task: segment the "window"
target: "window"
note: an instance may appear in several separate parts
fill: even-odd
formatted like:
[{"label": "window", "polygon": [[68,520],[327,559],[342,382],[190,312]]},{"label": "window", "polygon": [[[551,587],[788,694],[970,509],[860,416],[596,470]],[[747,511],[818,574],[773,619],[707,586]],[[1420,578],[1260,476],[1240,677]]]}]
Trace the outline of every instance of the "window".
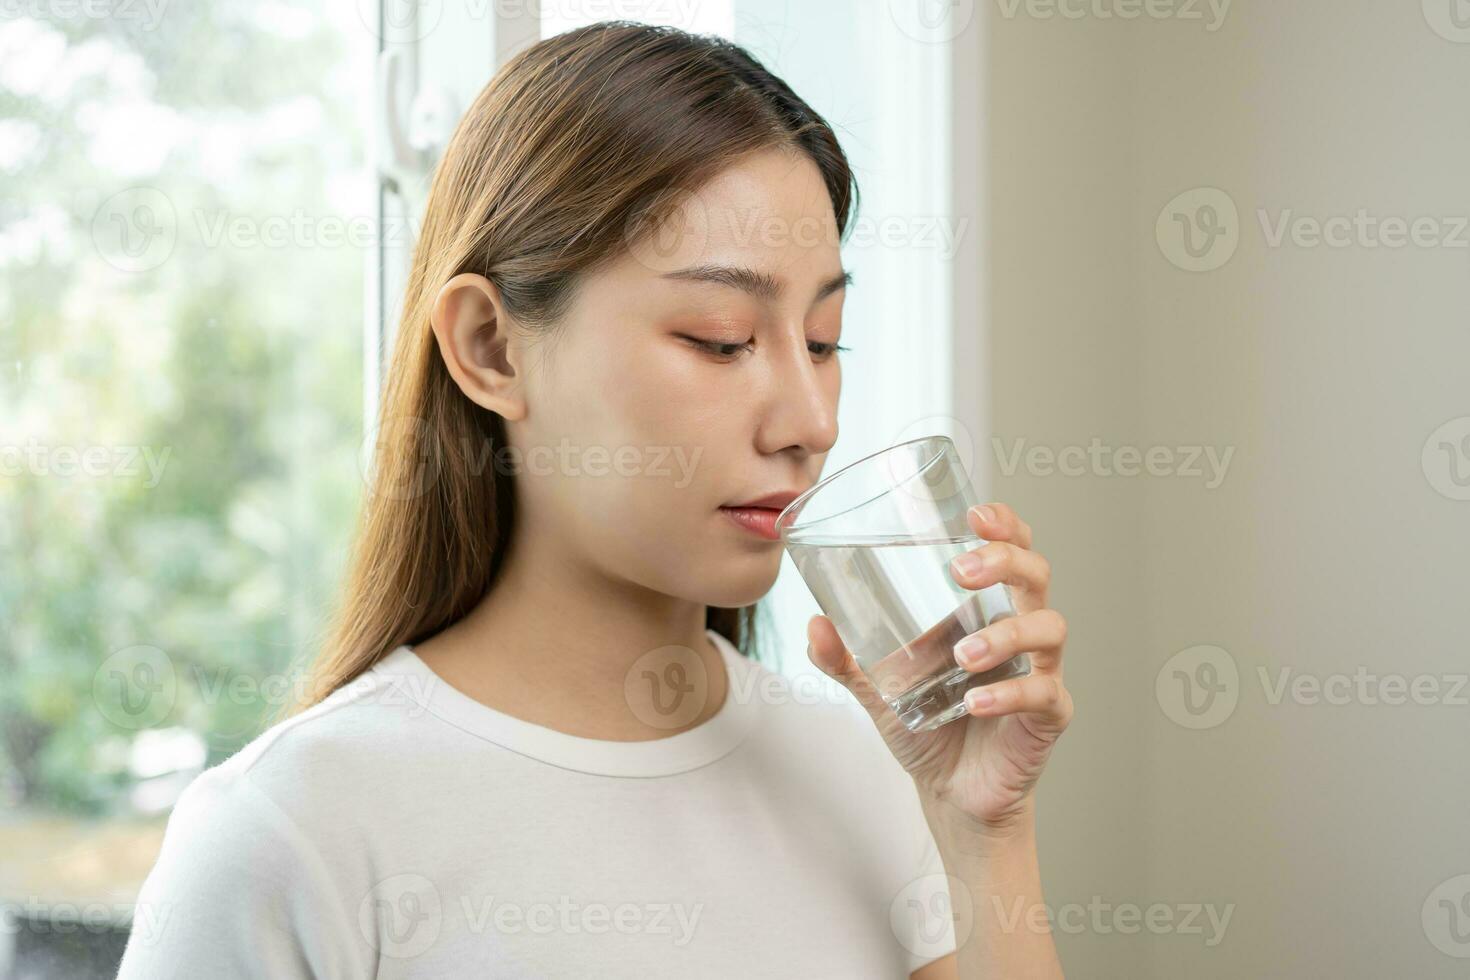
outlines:
[{"label": "window", "polygon": [[372,78],[372,34],[350,0],[297,0],[291,4],[29,5],[0,17],[0,619],[0,855],[0,900],[21,930],[0,930],[0,975],[10,957],[26,976],[88,976],[114,935],[95,927],[62,936],[27,924],[126,918],[128,903],[151,862],[166,812],[191,776],[243,746],[283,701],[284,665],[314,644],[333,593],[360,488],[365,268],[377,237],[364,122]]}]

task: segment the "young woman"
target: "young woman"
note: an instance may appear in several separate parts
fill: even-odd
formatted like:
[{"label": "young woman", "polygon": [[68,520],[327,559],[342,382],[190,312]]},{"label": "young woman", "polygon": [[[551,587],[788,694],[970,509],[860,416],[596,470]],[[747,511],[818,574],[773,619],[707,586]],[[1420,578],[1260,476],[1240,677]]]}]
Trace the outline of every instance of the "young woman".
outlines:
[{"label": "young woman", "polygon": [[755,604],[776,579],[782,549],[770,529],[777,510],[816,481],[837,435],[841,317],[847,280],[837,247],[857,202],[853,178],[830,127],[740,47],[667,29],[608,22],[543,41],[504,66],[468,111],[434,175],[383,405],[376,462],[338,622],[297,711],[191,785],[172,813],[161,856],[142,891],[122,977],[679,977],[1006,978],[1062,975],[1041,910],[1032,789],[1072,710],[1060,663],[1066,625],[1046,604],[1049,572],[1026,523],[1002,503],[974,509],[969,520],[986,544],[954,563],[956,581],[971,589],[1010,582],[1022,615],[977,632],[957,648],[957,662],[977,672],[1029,651],[1033,673],[988,687],[966,718],[925,734],[908,733],[876,694],[824,616],[808,625],[809,657],[853,696],[814,700],[753,660]]}]

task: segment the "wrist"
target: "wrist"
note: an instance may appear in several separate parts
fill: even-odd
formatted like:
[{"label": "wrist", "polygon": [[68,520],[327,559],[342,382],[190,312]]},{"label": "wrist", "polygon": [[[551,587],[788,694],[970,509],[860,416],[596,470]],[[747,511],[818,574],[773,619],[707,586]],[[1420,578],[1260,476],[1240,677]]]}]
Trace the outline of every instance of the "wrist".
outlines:
[{"label": "wrist", "polygon": [[937,797],[921,796],[922,808],[940,850],[987,854],[1014,849],[1034,849],[1036,841],[1035,809],[1033,800],[1029,797],[1019,806],[1003,814],[983,819],[968,813]]}]

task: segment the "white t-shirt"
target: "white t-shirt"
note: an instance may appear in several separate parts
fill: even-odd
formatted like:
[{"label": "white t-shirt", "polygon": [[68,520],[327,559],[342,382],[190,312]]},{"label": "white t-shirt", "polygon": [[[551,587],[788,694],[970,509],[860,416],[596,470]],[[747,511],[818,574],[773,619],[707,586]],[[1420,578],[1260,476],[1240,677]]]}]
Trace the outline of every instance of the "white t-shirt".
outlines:
[{"label": "white t-shirt", "polygon": [[744,657],[712,630],[731,681],[720,711],[693,729],[650,741],[618,742],[572,736],[495,711],[445,683],[407,646],[319,704],[274,727],[192,782],[171,813],[159,859],[142,886],[120,978],[496,978],[833,978],[894,980],[955,949],[947,880],[912,781],[895,761],[872,722],[848,695],[821,697]]}]

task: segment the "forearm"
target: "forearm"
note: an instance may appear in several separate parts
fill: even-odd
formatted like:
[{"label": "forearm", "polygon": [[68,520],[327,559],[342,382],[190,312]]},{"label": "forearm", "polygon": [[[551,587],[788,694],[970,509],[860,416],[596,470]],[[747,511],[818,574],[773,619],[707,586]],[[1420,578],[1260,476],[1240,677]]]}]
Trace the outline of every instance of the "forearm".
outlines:
[{"label": "forearm", "polygon": [[969,892],[968,904],[961,895],[951,895],[956,913],[970,919],[955,922],[958,972],[961,980],[1057,980],[1063,976],[1043,902],[1036,842],[1034,811],[1029,809],[1004,831],[978,829],[969,817],[932,798],[923,798],[924,810],[948,875],[962,882]]}]

